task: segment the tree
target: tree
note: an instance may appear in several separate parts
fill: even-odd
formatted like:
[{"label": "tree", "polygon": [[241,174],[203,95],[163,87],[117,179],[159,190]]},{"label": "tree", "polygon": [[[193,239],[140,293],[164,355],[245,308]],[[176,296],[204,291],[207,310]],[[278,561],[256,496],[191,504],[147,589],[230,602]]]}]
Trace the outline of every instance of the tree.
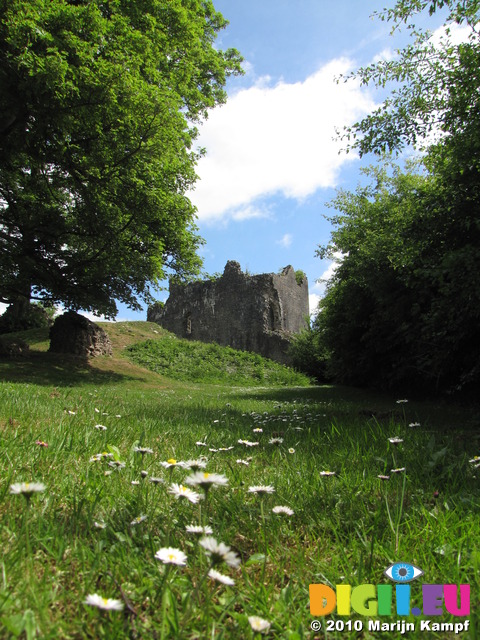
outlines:
[{"label": "tree", "polygon": [[[379,108],[362,120],[345,129],[345,136],[351,148],[359,151],[361,155],[371,152],[379,154],[402,150],[410,145],[429,146],[434,135],[439,139],[457,133],[457,124],[478,123],[478,110],[480,46],[478,27],[480,19],[480,0],[397,0],[393,8],[384,10],[378,15],[382,20],[391,21],[393,25],[392,32],[405,23],[411,31],[414,41],[396,54],[395,59],[379,61],[352,74],[364,84],[372,84],[382,89],[393,84],[394,88]],[[447,10],[444,26],[446,35],[441,44],[432,40],[431,33],[417,30],[413,21],[414,15],[428,8],[431,15],[439,9]],[[468,40],[454,46],[448,38],[452,25],[460,25],[468,29]]]},{"label": "tree", "polygon": [[195,165],[200,153],[192,149],[197,133],[196,124],[206,117],[209,109],[226,100],[224,88],[227,75],[241,72],[239,54],[233,50],[222,52],[213,47],[216,35],[227,23],[209,0],[0,0],[0,301],[8,303],[36,299],[115,317],[115,298],[137,310],[140,300],[151,302],[151,290],[171,272],[180,277],[197,272],[200,264],[196,251],[201,242],[195,224],[195,209],[186,195],[196,180]]}]

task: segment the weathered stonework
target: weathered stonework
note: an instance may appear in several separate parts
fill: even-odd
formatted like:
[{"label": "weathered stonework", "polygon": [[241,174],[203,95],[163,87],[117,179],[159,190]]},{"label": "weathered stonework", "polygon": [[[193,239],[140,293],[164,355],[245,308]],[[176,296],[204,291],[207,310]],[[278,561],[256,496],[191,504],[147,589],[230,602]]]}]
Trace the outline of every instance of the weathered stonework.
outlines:
[{"label": "weathered stonework", "polygon": [[214,342],[237,349],[255,352],[288,365],[290,361],[287,353],[289,342],[293,334],[300,332],[305,326],[309,312],[308,295],[308,283],[305,277],[299,285],[293,267],[288,266],[279,274],[263,274],[250,276],[242,272],[238,262],[228,261],[222,276],[213,280],[183,284],[170,283],[170,295],[165,304],[156,304],[148,309],[147,319],[160,325],[180,337],[207,342]]},{"label": "weathered stonework", "polygon": [[50,352],[76,355],[86,358],[95,357],[101,355],[112,355],[112,346],[109,338],[105,331],[95,323],[73,311],[68,311],[57,317],[53,325],[50,330]]}]

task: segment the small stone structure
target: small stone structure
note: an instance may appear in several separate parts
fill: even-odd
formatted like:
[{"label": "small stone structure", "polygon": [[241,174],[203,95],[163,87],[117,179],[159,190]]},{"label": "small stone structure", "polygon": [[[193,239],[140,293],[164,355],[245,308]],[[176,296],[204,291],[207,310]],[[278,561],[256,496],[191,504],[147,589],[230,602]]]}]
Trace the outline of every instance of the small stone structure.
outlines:
[{"label": "small stone structure", "polygon": [[212,342],[242,350],[255,352],[284,364],[291,364],[287,351],[292,335],[306,327],[306,319],[309,313],[308,292],[308,283],[305,276],[299,284],[293,266],[286,266],[280,274],[271,274],[250,275],[243,273],[238,262],[228,261],[223,275],[215,279],[185,284],[170,283],[170,295],[165,304],[157,303],[148,309],[147,320],[158,324],[180,337],[207,342]]},{"label": "small stone structure", "polygon": [[101,355],[112,355],[112,346],[109,338],[105,331],[96,324],[85,317],[73,311],[69,311],[57,317],[53,325],[50,330],[50,352],[70,354],[80,356],[85,358],[89,358]]}]

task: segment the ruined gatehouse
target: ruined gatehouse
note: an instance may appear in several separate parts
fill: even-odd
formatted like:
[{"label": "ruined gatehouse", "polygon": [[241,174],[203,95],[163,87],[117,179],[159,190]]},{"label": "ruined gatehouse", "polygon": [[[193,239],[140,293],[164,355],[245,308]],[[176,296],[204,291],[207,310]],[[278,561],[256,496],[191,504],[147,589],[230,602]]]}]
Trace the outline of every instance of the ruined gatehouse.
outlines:
[{"label": "ruined gatehouse", "polygon": [[148,309],[147,319],[158,324],[182,338],[216,343],[242,350],[255,352],[284,364],[289,364],[288,346],[292,336],[305,328],[309,312],[308,293],[308,283],[305,276],[298,278],[292,266],[287,266],[278,274],[247,275],[236,261],[228,261],[221,277],[186,284],[170,283],[169,296],[165,304],[157,303]]}]

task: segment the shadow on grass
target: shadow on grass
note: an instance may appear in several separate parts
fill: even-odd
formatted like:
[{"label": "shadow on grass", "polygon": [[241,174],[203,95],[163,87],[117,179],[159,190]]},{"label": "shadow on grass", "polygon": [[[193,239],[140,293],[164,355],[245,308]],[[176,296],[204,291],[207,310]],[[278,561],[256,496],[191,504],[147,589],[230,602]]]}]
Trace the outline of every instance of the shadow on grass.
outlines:
[{"label": "shadow on grass", "polygon": [[12,359],[0,358],[0,378],[1,382],[28,383],[41,385],[62,387],[86,384],[93,385],[120,383],[131,381],[142,381],[136,376],[131,376],[107,370],[103,371],[93,366],[89,360],[81,357],[38,352],[30,353],[28,357]]}]

